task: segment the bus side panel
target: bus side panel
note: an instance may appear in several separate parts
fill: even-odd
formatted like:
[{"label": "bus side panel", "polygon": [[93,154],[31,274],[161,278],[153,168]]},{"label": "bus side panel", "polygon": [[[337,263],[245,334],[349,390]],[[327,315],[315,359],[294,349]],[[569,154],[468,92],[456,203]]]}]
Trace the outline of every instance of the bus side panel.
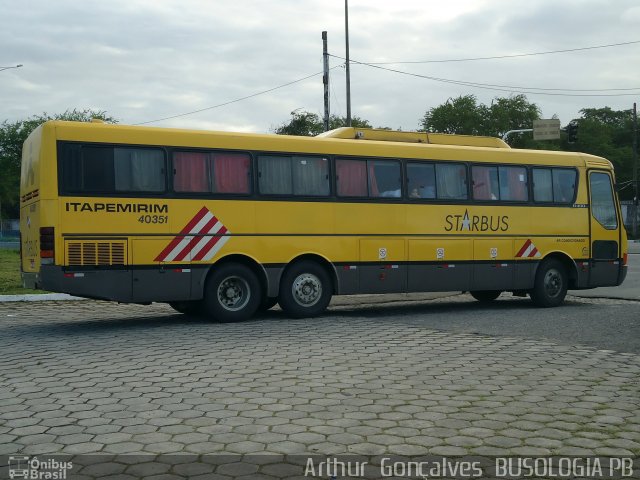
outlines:
[{"label": "bus side panel", "polygon": [[513,256],[513,240],[509,239],[491,238],[493,239],[477,239],[473,241],[473,256],[474,262],[473,273],[472,290],[504,290],[513,289],[515,264],[512,262]]},{"label": "bus side panel", "polygon": [[409,239],[408,244],[409,256],[408,277],[408,292],[470,290],[473,266],[468,260],[471,256],[472,250],[472,244],[470,240],[455,239]]},{"label": "bus side panel", "polygon": [[[146,265],[142,268],[135,268],[133,272],[131,288],[132,301],[136,302],[159,301],[176,301],[189,300],[191,295],[192,269],[187,266],[173,266],[150,261],[154,252],[159,252],[168,242],[164,239],[131,239],[132,265]],[[190,261],[189,255],[184,262]]]},{"label": "bus side panel", "polygon": [[379,238],[368,238],[360,240],[360,260],[362,264],[358,269],[360,273],[360,287],[363,293],[394,293],[405,292],[407,287],[406,283],[407,275],[405,260],[405,240],[386,237]]}]

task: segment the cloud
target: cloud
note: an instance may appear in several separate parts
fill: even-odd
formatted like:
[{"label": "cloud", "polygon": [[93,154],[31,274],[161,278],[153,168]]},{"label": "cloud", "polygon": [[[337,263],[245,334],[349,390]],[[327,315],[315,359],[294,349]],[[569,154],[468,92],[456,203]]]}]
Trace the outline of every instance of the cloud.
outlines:
[{"label": "cloud", "polygon": [[[143,122],[210,107],[267,90],[322,70],[321,30],[329,31],[329,52],[344,57],[344,1],[299,0],[262,1],[200,0],[167,1],[141,0],[82,1],[64,0],[31,0],[28,9],[18,2],[4,3],[1,64],[24,63],[23,69],[0,72],[0,99],[6,119],[13,120],[40,113],[90,107],[105,110],[125,123]],[[364,62],[477,57],[562,49],[634,40],[639,10],[634,0],[585,0],[518,2],[503,0],[451,0],[445,3],[402,0],[393,3],[376,0],[350,0],[350,57]],[[535,57],[477,62],[395,65],[391,68],[419,74],[483,83],[548,88],[621,88],[639,86],[633,68],[639,45]],[[518,89],[486,90],[416,78],[360,65],[352,65],[353,112],[379,126],[417,128],[426,110],[456,96],[471,93],[484,103]],[[227,106],[154,124],[164,126],[265,132],[286,120],[295,108],[322,113],[322,84],[320,76]],[[539,104],[545,117],[557,113],[565,124],[583,107],[608,105],[616,109],[627,108],[633,97],[562,97],[529,95],[529,99]],[[333,113],[345,115],[344,68],[332,70],[331,100]],[[343,61],[333,57],[332,67]]]}]

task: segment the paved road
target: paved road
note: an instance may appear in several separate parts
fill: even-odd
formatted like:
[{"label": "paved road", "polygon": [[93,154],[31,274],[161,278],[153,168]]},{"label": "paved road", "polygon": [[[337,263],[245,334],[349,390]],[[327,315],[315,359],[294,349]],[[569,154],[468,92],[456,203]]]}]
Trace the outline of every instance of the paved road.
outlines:
[{"label": "paved road", "polygon": [[[313,320],[287,320],[278,310],[247,323],[224,325],[178,315],[164,305],[136,306],[90,302],[0,303],[0,339],[0,454],[101,453],[230,453],[408,455],[513,454],[640,455],[640,356],[636,345],[620,343],[617,349],[584,333],[601,320],[608,335],[634,326],[631,318],[640,319],[636,302],[571,298],[566,308],[536,310],[524,299],[506,299],[486,308],[461,295],[429,301],[333,307],[327,316]],[[109,467],[123,473],[131,466],[119,462]]]},{"label": "paved road", "polygon": [[369,305],[363,307],[345,306],[339,309],[343,317],[350,318],[365,315],[373,321],[385,322],[389,321],[454,333],[517,337],[533,340],[549,341],[570,346],[589,346],[593,348],[640,354],[640,301],[629,301],[614,299],[585,298],[569,295],[563,308],[540,309],[533,306],[528,298],[516,298],[504,293],[499,300],[488,306],[477,303],[468,295],[459,295],[431,302],[412,302],[399,309],[396,303]]},{"label": "paved road", "polygon": [[[623,288],[573,292],[562,309],[535,309],[528,300],[504,296],[490,306],[479,305],[467,295],[362,296],[355,300],[336,299],[328,314],[317,320],[287,320],[278,309],[243,325],[219,325],[177,314],[163,304],[146,307],[89,301],[0,303],[0,477],[6,477],[6,455],[72,454],[76,467],[73,478],[96,478],[112,474],[125,474],[120,478],[192,478],[213,472],[220,478],[300,478],[305,457],[296,457],[283,473],[272,464],[278,457],[263,454],[459,455],[463,454],[500,455],[513,454],[640,455],[640,303],[637,299],[640,282],[640,254],[630,254],[630,274]],[[225,453],[225,457],[195,456],[152,457],[159,453]],[[139,454],[135,456],[81,456],[87,454]],[[629,298],[587,298],[583,295]]]}]

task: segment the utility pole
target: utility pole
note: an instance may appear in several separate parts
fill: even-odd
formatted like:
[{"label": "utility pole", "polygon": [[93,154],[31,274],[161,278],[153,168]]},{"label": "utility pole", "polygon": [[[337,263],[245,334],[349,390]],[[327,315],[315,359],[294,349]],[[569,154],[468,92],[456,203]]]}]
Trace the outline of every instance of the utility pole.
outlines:
[{"label": "utility pole", "polygon": [[323,74],[324,96],[324,130],[325,132],[329,130],[330,107],[329,100],[329,59],[327,41],[327,31],[322,31],[323,49]]},{"label": "utility pole", "polygon": [[349,45],[349,40],[348,17],[348,0],[345,0],[345,31],[346,53],[346,91],[347,125],[350,128],[352,124],[351,113],[351,103],[350,80],[350,68]]},{"label": "utility pole", "polygon": [[638,217],[639,193],[638,164],[638,136],[637,113],[636,104],[634,101],[633,108],[633,174],[634,196],[632,210],[632,233],[634,238],[638,239]]}]

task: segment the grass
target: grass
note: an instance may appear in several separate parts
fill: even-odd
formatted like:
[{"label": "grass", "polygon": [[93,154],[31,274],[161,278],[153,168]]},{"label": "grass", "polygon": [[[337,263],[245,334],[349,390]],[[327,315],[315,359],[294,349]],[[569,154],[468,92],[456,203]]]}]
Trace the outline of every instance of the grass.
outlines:
[{"label": "grass", "polygon": [[0,249],[0,295],[26,294],[39,293],[47,293],[41,290],[36,290],[26,289],[22,287],[20,272],[20,259],[18,250],[10,249]]}]

